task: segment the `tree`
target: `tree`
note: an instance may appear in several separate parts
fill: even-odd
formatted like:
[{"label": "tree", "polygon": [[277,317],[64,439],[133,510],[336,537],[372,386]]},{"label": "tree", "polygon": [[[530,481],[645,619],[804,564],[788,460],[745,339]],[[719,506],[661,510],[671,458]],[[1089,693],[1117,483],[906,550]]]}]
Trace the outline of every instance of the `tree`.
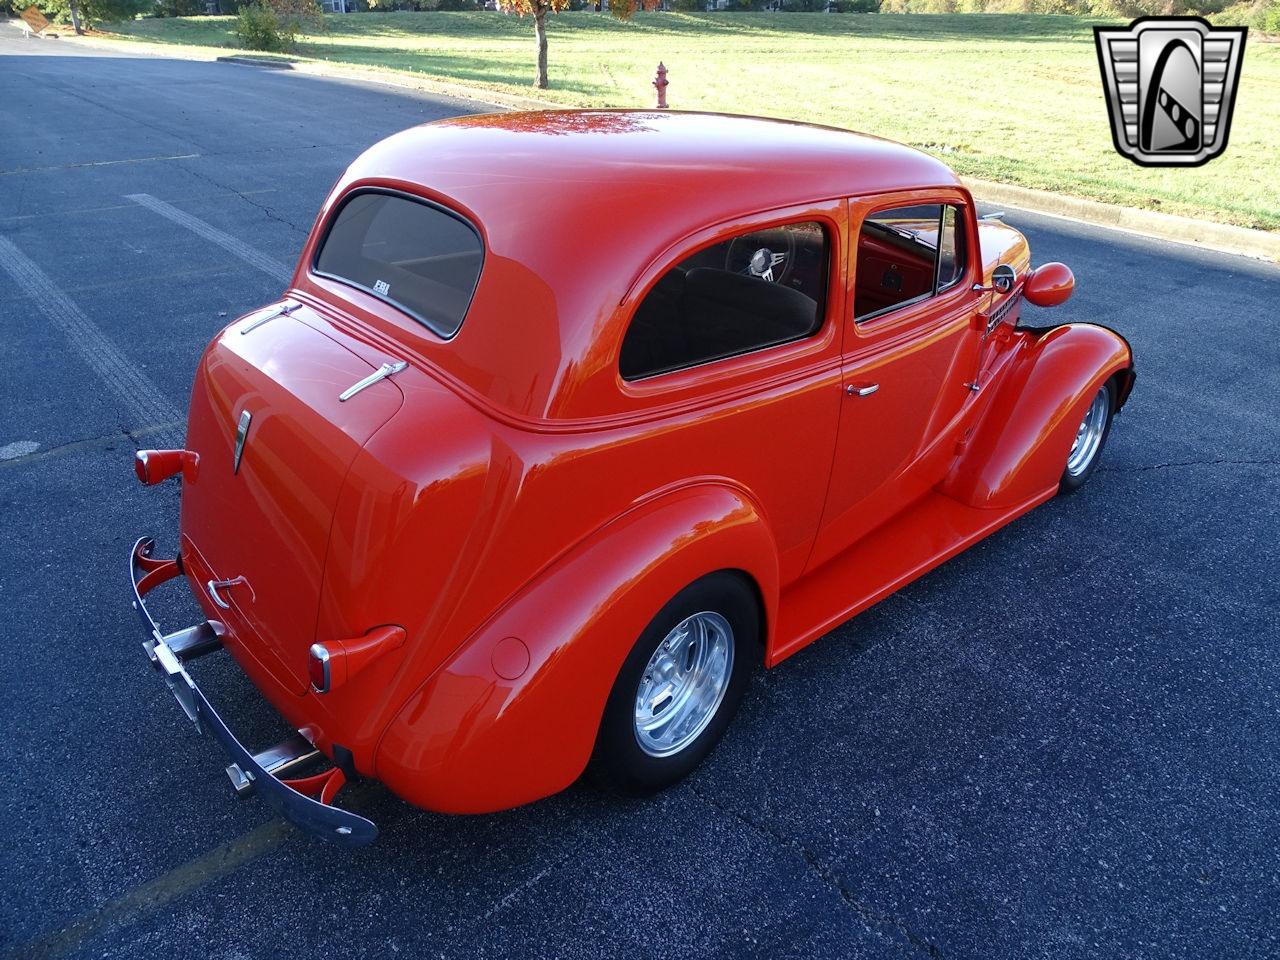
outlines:
[{"label": "tree", "polygon": [[35,4],[51,21],[70,22],[77,33],[82,33],[84,28],[100,22],[118,22],[131,19],[150,8],[152,0],[35,0]]},{"label": "tree", "polygon": [[[573,0],[498,0],[500,8],[506,12],[522,16],[533,15],[537,50],[537,69],[534,86],[539,89],[549,88],[547,61],[547,40],[545,19],[548,12],[560,12],[569,8]],[[659,0],[610,0],[609,8],[611,13],[620,19],[627,20],[639,9],[653,10],[658,6]]]}]

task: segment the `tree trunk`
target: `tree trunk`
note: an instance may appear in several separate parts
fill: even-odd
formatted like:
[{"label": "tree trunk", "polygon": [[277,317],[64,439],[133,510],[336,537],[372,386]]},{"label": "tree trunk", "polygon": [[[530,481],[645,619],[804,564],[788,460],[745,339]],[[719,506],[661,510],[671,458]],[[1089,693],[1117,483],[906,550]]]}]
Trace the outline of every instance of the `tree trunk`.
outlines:
[{"label": "tree trunk", "polygon": [[546,6],[541,2],[537,2],[535,8],[535,32],[537,43],[537,74],[534,85],[539,89],[547,89],[549,85],[548,79],[547,56],[547,38],[545,24]]},{"label": "tree trunk", "polygon": [[82,35],[84,31],[80,15],[78,0],[71,0],[69,5],[72,24],[77,35]]}]

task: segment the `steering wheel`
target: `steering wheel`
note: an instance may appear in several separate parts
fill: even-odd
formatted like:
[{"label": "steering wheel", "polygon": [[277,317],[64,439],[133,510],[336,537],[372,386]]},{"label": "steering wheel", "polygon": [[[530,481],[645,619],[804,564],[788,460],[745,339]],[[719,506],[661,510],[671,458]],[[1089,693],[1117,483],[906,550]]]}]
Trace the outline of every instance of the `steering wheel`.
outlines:
[{"label": "steering wheel", "polygon": [[791,230],[779,229],[748,234],[734,238],[730,243],[726,252],[725,267],[727,271],[755,277],[769,282],[782,283],[789,279],[794,269],[797,246],[795,234]]}]

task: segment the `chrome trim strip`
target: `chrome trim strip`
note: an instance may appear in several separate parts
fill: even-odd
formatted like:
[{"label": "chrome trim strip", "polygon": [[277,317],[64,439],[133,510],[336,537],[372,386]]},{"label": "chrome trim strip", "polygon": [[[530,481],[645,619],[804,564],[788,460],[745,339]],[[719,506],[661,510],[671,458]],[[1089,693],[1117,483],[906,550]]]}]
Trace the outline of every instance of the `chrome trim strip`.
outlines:
[{"label": "chrome trim strip", "polygon": [[242,411],[237,425],[233,461],[233,473],[237,475],[252,418],[252,414],[247,409]]},{"label": "chrome trim strip", "polygon": [[357,382],[340,394],[338,398],[341,403],[350,399],[363,390],[405,369],[408,365],[406,361],[401,360],[385,363],[373,373]]},{"label": "chrome trim strip", "polygon": [[302,304],[295,302],[289,302],[284,305],[273,312],[252,321],[240,329],[240,334],[245,335],[268,322],[281,316],[287,316],[300,308]]}]

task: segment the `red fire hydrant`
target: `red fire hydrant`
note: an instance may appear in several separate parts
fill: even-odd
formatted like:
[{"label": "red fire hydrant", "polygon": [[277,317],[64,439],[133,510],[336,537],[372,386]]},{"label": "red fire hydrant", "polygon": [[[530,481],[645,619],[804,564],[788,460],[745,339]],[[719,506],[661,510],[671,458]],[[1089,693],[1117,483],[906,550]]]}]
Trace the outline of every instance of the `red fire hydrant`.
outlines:
[{"label": "red fire hydrant", "polygon": [[666,89],[669,84],[667,77],[667,70],[661,61],[657,68],[656,79],[652,82],[657,91],[657,107],[660,109],[667,109],[668,105],[666,97]]}]

